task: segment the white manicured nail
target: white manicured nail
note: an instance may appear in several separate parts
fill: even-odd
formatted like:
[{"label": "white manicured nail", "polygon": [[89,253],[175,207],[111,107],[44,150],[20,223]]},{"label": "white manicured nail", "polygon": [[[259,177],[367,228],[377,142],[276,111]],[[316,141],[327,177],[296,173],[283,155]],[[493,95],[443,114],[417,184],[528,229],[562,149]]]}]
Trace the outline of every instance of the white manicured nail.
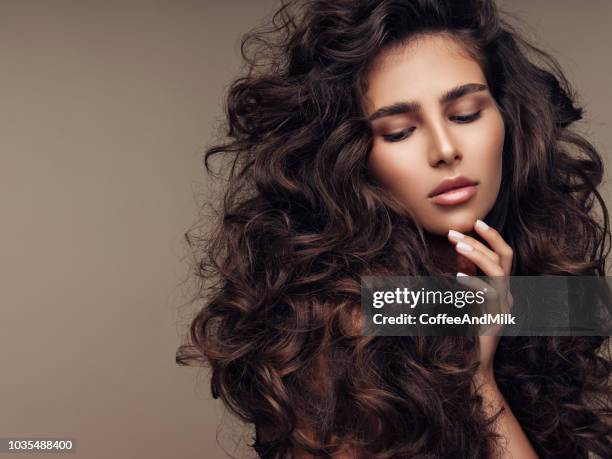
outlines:
[{"label": "white manicured nail", "polygon": [[458,242],[456,247],[457,247],[458,250],[464,252],[469,252],[473,251],[473,247],[470,245],[466,243],[462,242]]},{"label": "white manicured nail", "polygon": [[456,276],[466,276],[470,277],[466,274],[461,272],[457,272]]},{"label": "white manicured nail", "polygon": [[482,230],[486,230],[490,228],[489,227],[484,221],[478,219],[476,222],[476,226],[480,229]]},{"label": "white manicured nail", "polygon": [[464,238],[464,234],[461,233],[457,231],[451,229],[450,231],[449,229],[448,235],[451,239],[456,240],[458,240]]}]

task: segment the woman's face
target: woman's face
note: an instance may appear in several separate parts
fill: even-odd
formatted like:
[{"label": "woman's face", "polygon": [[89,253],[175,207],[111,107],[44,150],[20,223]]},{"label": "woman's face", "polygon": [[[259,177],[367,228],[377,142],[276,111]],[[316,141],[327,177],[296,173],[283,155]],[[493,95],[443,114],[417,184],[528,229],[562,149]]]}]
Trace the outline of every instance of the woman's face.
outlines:
[{"label": "woman's face", "polygon": [[[432,35],[413,40],[406,46],[382,52],[375,61],[368,75],[368,89],[364,101],[364,109],[371,122],[374,138],[368,164],[370,172],[380,184],[391,190],[418,222],[429,232],[443,236],[451,229],[469,233],[477,219],[483,220],[495,203],[501,184],[504,125],[501,113],[487,86],[486,79],[478,63],[464,53],[458,42],[444,35]],[[432,197],[432,192],[445,178],[465,177],[472,185],[460,187],[461,183],[454,183],[455,190]]]}]

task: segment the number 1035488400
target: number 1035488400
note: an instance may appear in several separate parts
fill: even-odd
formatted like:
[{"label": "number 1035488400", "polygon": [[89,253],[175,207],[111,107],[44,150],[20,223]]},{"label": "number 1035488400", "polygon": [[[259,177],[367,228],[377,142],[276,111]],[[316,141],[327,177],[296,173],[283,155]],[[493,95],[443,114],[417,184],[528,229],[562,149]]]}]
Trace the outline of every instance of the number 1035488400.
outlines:
[{"label": "number 1035488400", "polygon": [[7,452],[17,453],[18,452],[34,452],[38,451],[43,452],[75,452],[75,440],[54,438],[0,438],[0,453]]}]

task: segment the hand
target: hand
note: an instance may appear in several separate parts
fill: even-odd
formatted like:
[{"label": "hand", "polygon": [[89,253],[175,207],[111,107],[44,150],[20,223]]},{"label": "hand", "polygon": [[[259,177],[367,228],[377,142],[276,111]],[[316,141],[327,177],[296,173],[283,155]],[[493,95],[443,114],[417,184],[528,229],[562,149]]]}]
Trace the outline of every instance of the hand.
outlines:
[{"label": "hand", "polygon": [[[490,248],[473,238],[453,230],[449,230],[448,239],[454,244],[460,258],[464,257],[473,263],[487,276],[493,276],[489,280],[491,284],[475,277],[460,277],[461,282],[470,288],[486,292],[487,305],[495,304],[499,310],[490,312],[507,313],[512,307],[512,296],[509,289],[507,276],[511,273],[513,253],[512,248],[506,243],[498,232],[478,219],[474,226],[475,231],[492,247]],[[493,371],[493,360],[500,338],[498,334],[505,325],[495,325],[487,327],[479,336],[479,358],[480,366],[476,376],[492,381],[494,380]]]}]

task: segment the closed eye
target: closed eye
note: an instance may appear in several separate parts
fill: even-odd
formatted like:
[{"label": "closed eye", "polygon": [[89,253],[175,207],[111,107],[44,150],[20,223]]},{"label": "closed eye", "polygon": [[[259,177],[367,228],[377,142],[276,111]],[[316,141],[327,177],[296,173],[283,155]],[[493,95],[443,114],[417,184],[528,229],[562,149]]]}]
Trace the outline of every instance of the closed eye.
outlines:
[{"label": "closed eye", "polygon": [[[398,142],[405,139],[411,135],[417,127],[411,127],[411,128],[400,131],[396,133],[383,135],[382,136],[386,142]],[[450,118],[452,120],[458,123],[463,124],[472,122],[476,120],[481,117],[482,110],[468,115],[457,115]]]},{"label": "closed eye", "polygon": [[479,118],[481,114],[482,110],[479,111],[468,115],[459,115],[452,117],[451,118],[451,119],[460,123],[468,123],[473,121]]},{"label": "closed eye", "polygon": [[406,138],[412,134],[412,132],[417,128],[415,127],[411,127],[411,128],[403,130],[397,133],[389,134],[381,136],[388,142],[397,142],[402,140]]}]

